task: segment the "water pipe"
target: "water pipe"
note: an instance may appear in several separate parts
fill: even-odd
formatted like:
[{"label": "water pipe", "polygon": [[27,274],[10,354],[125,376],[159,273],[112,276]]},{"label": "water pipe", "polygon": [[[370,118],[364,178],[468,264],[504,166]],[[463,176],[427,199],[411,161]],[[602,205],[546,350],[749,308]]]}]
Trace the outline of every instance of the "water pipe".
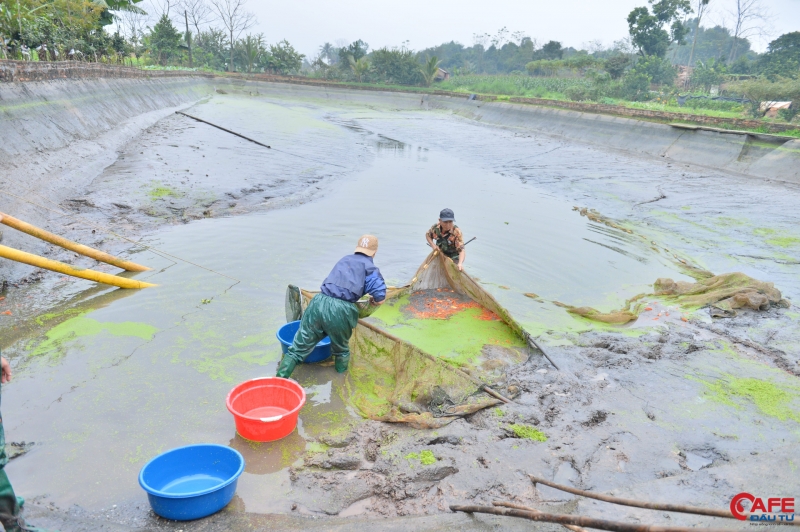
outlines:
[{"label": "water pipe", "polygon": [[147,267],[128,261],[119,258],[87,246],[73,242],[69,240],[34,226],[4,213],[0,212],[0,223],[8,226],[35,237],[74,252],[111,265],[130,271],[147,271],[151,269]]},{"label": "water pipe", "polygon": [[79,269],[64,263],[46,258],[33,254],[14,249],[6,246],[0,245],[0,257],[56,272],[101,283],[128,289],[137,289],[158,286],[154,284],[100,272],[89,269]]}]

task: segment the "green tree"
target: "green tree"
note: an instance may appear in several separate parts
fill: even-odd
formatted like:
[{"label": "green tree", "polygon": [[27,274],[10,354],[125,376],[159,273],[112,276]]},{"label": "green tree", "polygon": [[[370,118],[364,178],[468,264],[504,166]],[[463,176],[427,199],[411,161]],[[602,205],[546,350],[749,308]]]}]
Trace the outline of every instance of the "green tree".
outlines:
[{"label": "green tree", "polygon": [[370,46],[365,42],[359,39],[360,40],[355,41],[349,45],[338,50],[339,59],[341,64],[348,68],[350,63],[348,57],[352,57],[355,62],[367,55]]},{"label": "green tree", "polygon": [[260,55],[265,52],[264,45],[264,37],[262,33],[255,35],[248,35],[239,42],[241,50],[241,55],[248,73],[252,72],[254,66],[258,64]]},{"label": "green tree", "polygon": [[655,56],[648,57],[639,59],[634,68],[638,72],[647,75],[651,83],[659,85],[673,85],[677,72],[675,68],[668,59]]},{"label": "green tree", "polygon": [[691,11],[689,0],[649,0],[652,6],[652,11],[646,7],[637,7],[630,12],[627,19],[632,42],[642,56],[654,55],[660,57],[665,56],[670,44],[674,42],[682,44],[686,34],[686,29],[680,20],[681,16]]},{"label": "green tree", "polygon": [[103,9],[100,14],[99,23],[102,26],[106,26],[111,24],[116,20],[118,20],[117,12],[122,12],[135,13],[141,15],[147,15],[146,11],[135,5],[143,1],[141,0],[103,0],[103,2],[96,1],[95,4],[105,4]]},{"label": "green tree", "polygon": [[631,62],[630,57],[620,54],[608,58],[605,62],[604,67],[605,71],[608,72],[612,79],[618,79],[622,77],[627,67]]},{"label": "green tree", "polygon": [[438,74],[439,66],[441,62],[436,56],[428,57],[420,70],[422,75],[426,86],[430,86],[433,82]]},{"label": "green tree", "polygon": [[365,57],[355,60],[352,55],[348,57],[349,64],[351,69],[359,82],[361,82],[364,75],[368,72],[370,67],[369,63]]},{"label": "green tree", "polygon": [[725,64],[721,62],[710,59],[704,62],[698,61],[697,65],[692,71],[690,82],[693,87],[702,87],[707,93],[712,86],[716,86],[721,84],[727,72]]},{"label": "green tree", "polygon": [[179,47],[181,40],[181,33],[177,30],[165,13],[152,29],[149,38],[149,43],[151,50],[157,57],[159,62],[162,66],[166,66],[168,61],[178,53]]},{"label": "green tree", "polygon": [[21,41],[23,32],[23,26],[27,27],[31,24],[37,22],[46,22],[45,13],[41,11],[47,7],[47,4],[35,5],[31,2],[21,2],[4,2],[0,3],[0,47],[4,58],[8,59],[8,45],[14,41]]},{"label": "green tree", "polygon": [[649,91],[651,80],[649,76],[645,73],[637,70],[634,68],[627,72],[623,80],[623,88],[625,95],[628,99],[636,101],[646,99],[649,95]]},{"label": "green tree", "polygon": [[542,47],[541,51],[544,59],[562,59],[564,51],[560,42],[551,40]]},{"label": "green tree", "polygon": [[266,63],[269,69],[277,73],[285,75],[296,73],[300,68],[305,55],[297,52],[286,39],[274,45],[270,45]]},{"label": "green tree", "polygon": [[196,36],[193,43],[194,48],[193,52],[195,63],[210,68],[217,70],[225,70],[225,65],[229,48],[228,38],[225,31],[211,27],[209,30],[200,32]]},{"label": "green tree", "polygon": [[415,85],[420,83],[422,79],[419,63],[416,58],[415,53],[404,48],[398,49],[393,49],[383,48],[374,51],[370,54],[370,58],[373,70],[382,82],[383,81],[405,85]]},{"label": "green tree", "polygon": [[759,66],[763,74],[769,78],[774,80],[781,76],[796,79],[800,76],[800,30],[782,35],[776,39],[769,43],[767,52],[759,59]]},{"label": "green tree", "polygon": [[320,46],[319,50],[320,58],[327,60],[327,64],[331,65],[335,63],[337,56],[336,49],[331,43],[327,42]]}]

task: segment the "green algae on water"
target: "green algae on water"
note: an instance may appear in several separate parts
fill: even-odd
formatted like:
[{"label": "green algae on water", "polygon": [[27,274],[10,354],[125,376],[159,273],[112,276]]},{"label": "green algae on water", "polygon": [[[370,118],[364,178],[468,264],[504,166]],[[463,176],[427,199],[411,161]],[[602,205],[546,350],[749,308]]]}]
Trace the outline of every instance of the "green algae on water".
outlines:
[{"label": "green algae on water", "polygon": [[531,426],[523,424],[511,424],[508,428],[515,434],[517,438],[528,439],[533,441],[544,442],[549,438],[541,431]]},{"label": "green algae on water", "polygon": [[777,247],[787,248],[796,246],[800,246],[800,238],[788,234],[784,232],[769,228],[758,228],[753,230],[754,235],[764,237],[764,242],[772,246]]},{"label": "green algae on water", "polygon": [[407,294],[394,302],[384,305],[372,316],[382,321],[389,332],[429,353],[457,366],[472,365],[480,355],[484,345],[494,345],[512,348],[523,348],[527,345],[503,320],[491,320],[481,319],[482,308],[468,308],[458,312],[446,319],[421,319],[406,317],[401,310],[410,302]]},{"label": "green algae on water", "polygon": [[764,414],[782,421],[793,420],[800,423],[800,387],[781,385],[765,380],[745,377],[741,378],[728,374],[713,383],[689,375],[689,379],[704,384],[707,388],[706,394],[712,400],[738,409],[743,407],[742,402],[751,403]]},{"label": "green algae on water", "polygon": [[78,316],[65,321],[49,330],[46,334],[46,339],[40,343],[30,354],[34,356],[41,356],[63,348],[64,343],[82,337],[97,335],[104,332],[114,336],[126,336],[137,337],[149,341],[159,329],[148,324],[139,322],[124,322],[120,323],[108,322],[102,322],[82,316]]}]

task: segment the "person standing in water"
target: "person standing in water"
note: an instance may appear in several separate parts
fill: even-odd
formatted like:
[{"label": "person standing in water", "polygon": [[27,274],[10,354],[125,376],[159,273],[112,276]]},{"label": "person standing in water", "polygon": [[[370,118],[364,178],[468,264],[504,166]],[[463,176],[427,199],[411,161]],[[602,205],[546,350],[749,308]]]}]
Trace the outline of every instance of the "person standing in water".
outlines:
[{"label": "person standing in water", "polygon": [[454,213],[450,208],[445,208],[440,212],[439,221],[430,228],[426,234],[426,238],[431,247],[435,249],[438,248],[446,256],[452,260],[457,264],[459,271],[463,271],[463,265],[465,258],[465,251],[463,235],[460,229],[455,224]]},{"label": "person standing in water", "polygon": [[355,303],[365,294],[370,294],[370,305],[381,305],[386,297],[386,284],[379,270],[372,262],[378,248],[378,238],[372,235],[363,235],[359,240],[354,253],[339,260],[321,286],[321,292],[312,298],[302,317],[299,329],[295,336],[293,343],[280,361],[277,372],[278,377],[289,378],[297,365],[303,361],[326,335],[330,337],[332,354],[335,362],[335,368],[338,373],[343,373],[348,369],[350,354],[349,342],[359,317],[359,311]]}]

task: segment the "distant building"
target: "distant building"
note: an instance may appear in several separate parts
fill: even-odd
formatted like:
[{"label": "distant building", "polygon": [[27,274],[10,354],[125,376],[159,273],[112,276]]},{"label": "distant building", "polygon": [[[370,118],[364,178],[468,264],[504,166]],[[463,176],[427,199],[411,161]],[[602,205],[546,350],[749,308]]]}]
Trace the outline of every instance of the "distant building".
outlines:
[{"label": "distant building", "polygon": [[789,109],[793,108],[793,102],[789,101],[785,102],[769,101],[761,102],[759,109],[763,113],[764,113],[766,117],[773,118],[777,118],[779,110],[785,109]]},{"label": "distant building", "polygon": [[438,68],[438,71],[434,79],[437,81],[444,81],[449,80],[450,76],[449,72],[441,68]]}]

